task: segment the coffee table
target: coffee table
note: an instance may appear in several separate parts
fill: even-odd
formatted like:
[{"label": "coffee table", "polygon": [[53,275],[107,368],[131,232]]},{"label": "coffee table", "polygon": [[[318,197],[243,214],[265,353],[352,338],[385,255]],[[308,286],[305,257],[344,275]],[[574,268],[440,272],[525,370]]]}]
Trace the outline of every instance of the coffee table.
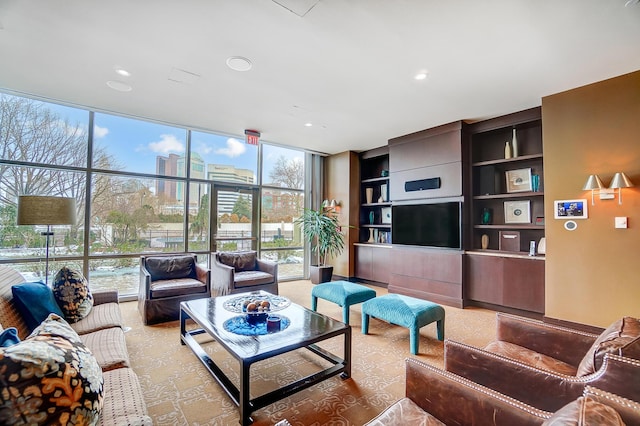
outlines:
[{"label": "coffee table", "polygon": [[[270,404],[309,387],[319,382],[339,374],[345,379],[351,376],[351,326],[293,303],[274,313],[289,320],[289,325],[283,330],[262,335],[240,335],[227,330],[225,322],[237,320],[244,313],[229,311],[229,303],[243,297],[250,297],[268,298],[272,295],[263,291],[180,302],[180,323],[181,343],[190,347],[211,374],[239,408],[240,422],[243,426],[252,424],[251,413]],[[250,395],[250,367],[256,362],[296,350],[301,348],[305,348],[331,363],[330,367],[252,399]],[[206,352],[194,336],[205,333],[211,337],[240,363],[238,388]],[[344,337],[343,359],[316,345],[316,343],[341,335]],[[187,330],[185,322],[189,319],[193,320],[199,328]]]}]

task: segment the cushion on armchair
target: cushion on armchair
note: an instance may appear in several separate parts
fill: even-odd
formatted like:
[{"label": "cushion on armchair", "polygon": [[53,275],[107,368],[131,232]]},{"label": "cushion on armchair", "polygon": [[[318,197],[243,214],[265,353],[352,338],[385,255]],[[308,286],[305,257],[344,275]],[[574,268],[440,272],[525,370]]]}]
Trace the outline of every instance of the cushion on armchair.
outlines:
[{"label": "cushion on armchair", "polygon": [[624,426],[625,424],[616,410],[589,397],[583,396],[565,406],[554,413],[552,417],[546,420],[542,426]]},{"label": "cushion on armchair", "polygon": [[375,418],[365,425],[368,426],[404,425],[420,426],[446,426],[435,417],[421,409],[418,405],[409,398],[405,397],[389,407]]},{"label": "cushion on armchair", "polygon": [[197,278],[195,264],[195,260],[193,256],[161,256],[157,257],[147,257],[144,265],[151,276],[152,281],[177,279],[184,278]]},{"label": "cushion on armchair", "polygon": [[222,252],[218,253],[219,258],[220,262],[226,265],[234,267],[235,272],[251,271],[256,269],[256,263],[257,253],[254,251],[248,251],[246,252]]},{"label": "cushion on armchair", "polygon": [[610,325],[606,330],[602,332],[585,356],[578,367],[577,376],[584,376],[595,372],[601,367],[605,354],[610,353],[637,359],[640,359],[640,319],[629,317],[625,317]]},{"label": "cushion on armchair", "polygon": [[486,346],[483,350],[493,353],[533,366],[536,368],[555,372],[561,374],[572,376],[576,376],[576,367],[554,358],[524,347],[505,341],[493,341]]}]

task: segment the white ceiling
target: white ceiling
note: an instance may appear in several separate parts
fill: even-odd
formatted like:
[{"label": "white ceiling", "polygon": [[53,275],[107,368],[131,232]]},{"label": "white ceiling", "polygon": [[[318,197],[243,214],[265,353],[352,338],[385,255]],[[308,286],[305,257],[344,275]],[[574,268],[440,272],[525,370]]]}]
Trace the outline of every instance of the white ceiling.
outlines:
[{"label": "white ceiling", "polygon": [[[542,97],[640,69],[640,4],[635,0],[345,0],[0,0],[0,86],[3,90],[190,127],[240,135],[246,128],[261,131],[263,140],[330,153],[379,147],[391,138],[462,119],[472,121],[501,115],[540,105]],[[245,73],[227,68],[226,58],[238,55],[252,60],[253,68]],[[120,93],[105,85],[110,80],[125,82],[134,90]],[[430,74],[425,81],[415,81],[412,76],[425,68]],[[119,65],[132,73],[130,77],[118,76],[113,69]]]}]

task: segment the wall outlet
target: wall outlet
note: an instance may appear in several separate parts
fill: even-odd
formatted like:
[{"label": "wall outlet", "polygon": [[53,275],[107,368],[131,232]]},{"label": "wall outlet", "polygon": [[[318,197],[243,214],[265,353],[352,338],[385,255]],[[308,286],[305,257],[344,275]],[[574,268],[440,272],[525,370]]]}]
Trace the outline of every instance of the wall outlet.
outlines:
[{"label": "wall outlet", "polygon": [[628,227],[627,224],[627,217],[615,217],[615,228],[624,229]]}]

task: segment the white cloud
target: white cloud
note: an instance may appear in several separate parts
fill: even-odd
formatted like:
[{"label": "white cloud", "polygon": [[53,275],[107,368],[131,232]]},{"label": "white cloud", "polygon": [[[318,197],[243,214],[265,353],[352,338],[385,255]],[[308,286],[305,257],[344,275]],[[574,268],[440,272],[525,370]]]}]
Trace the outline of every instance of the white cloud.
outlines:
[{"label": "white cloud", "polygon": [[172,152],[182,153],[185,151],[185,147],[182,141],[178,140],[174,135],[166,134],[160,135],[161,139],[160,141],[154,142],[149,143],[148,148],[153,152],[166,154]]},{"label": "white cloud", "polygon": [[101,127],[97,125],[94,125],[94,130],[93,132],[94,138],[102,138],[106,136],[109,132],[109,129],[105,127]]},{"label": "white cloud", "polygon": [[202,155],[206,155],[211,153],[213,150],[213,148],[205,143],[201,142],[196,142],[197,147],[195,151]]},{"label": "white cloud", "polygon": [[220,148],[215,151],[216,154],[225,155],[232,158],[242,155],[246,150],[246,146],[241,142],[234,138],[227,139],[226,148]]}]

